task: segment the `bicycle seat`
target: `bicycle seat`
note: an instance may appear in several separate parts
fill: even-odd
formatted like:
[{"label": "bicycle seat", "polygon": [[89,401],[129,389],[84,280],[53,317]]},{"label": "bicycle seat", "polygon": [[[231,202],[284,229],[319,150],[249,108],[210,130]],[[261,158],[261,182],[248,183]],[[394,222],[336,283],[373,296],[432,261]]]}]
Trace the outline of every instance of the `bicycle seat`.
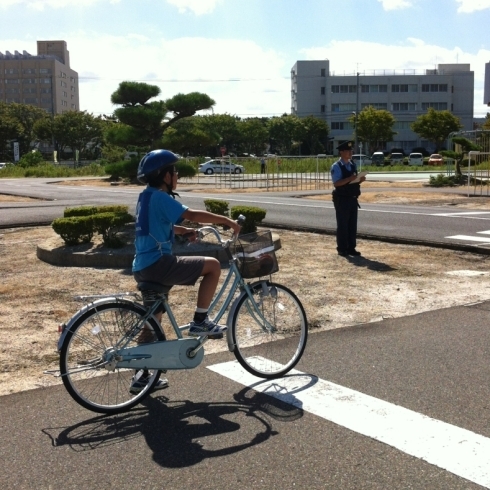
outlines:
[{"label": "bicycle seat", "polygon": [[143,282],[139,282],[137,285],[138,290],[142,292],[149,291],[155,291],[161,294],[168,294],[172,286],[165,285],[159,284],[161,283],[149,282],[145,281]]}]

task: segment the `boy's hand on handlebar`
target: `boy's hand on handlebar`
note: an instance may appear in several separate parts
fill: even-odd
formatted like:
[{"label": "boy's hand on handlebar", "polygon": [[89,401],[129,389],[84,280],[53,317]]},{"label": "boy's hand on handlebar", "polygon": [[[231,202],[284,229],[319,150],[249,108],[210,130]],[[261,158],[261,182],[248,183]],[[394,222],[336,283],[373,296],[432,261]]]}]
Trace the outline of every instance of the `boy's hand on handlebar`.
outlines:
[{"label": "boy's hand on handlebar", "polygon": [[241,226],[236,221],[230,220],[230,228],[232,228],[235,235],[238,235],[241,229]]},{"label": "boy's hand on handlebar", "polygon": [[191,242],[197,241],[196,240],[198,236],[198,230],[191,228],[187,228],[185,233],[182,234],[182,237],[187,239]]}]

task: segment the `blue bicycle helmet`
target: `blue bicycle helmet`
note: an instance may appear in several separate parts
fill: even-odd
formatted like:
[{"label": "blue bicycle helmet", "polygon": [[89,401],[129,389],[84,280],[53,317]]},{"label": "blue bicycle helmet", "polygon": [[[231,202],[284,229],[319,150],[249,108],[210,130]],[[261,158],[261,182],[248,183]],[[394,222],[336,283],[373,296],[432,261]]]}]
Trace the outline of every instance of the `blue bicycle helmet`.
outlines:
[{"label": "blue bicycle helmet", "polygon": [[147,184],[150,176],[157,176],[165,167],[172,166],[178,161],[178,157],[169,150],[159,149],[148,152],[140,161],[137,172],[137,179],[142,183]]}]

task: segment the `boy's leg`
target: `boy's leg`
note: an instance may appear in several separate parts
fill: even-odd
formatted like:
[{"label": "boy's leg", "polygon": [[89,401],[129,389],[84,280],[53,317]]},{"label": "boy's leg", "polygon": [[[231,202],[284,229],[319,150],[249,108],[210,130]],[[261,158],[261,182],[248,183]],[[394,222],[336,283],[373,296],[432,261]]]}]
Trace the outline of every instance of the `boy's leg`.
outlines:
[{"label": "boy's leg", "polygon": [[218,285],[221,272],[221,267],[218,260],[210,257],[206,257],[204,263],[201,275],[204,276],[199,286],[197,301],[197,308],[208,310]]}]

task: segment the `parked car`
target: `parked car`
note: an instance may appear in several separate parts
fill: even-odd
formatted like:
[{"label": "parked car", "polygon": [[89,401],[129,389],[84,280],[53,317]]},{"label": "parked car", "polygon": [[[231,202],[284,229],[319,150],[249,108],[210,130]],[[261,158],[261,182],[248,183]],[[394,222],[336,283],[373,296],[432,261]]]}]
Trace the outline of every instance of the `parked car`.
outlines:
[{"label": "parked car", "polygon": [[357,165],[361,164],[361,158],[362,160],[362,164],[365,165],[371,165],[372,163],[372,161],[370,157],[366,155],[362,154],[354,154],[353,156],[352,154],[351,160]]},{"label": "parked car", "polygon": [[199,165],[199,172],[204,174],[209,175],[216,173],[229,173],[240,174],[244,172],[244,166],[235,164],[227,161],[217,160],[211,160]]},{"label": "parked car", "polygon": [[402,165],[404,162],[405,157],[404,156],[402,153],[391,153],[390,159],[391,165]]},{"label": "parked car", "polygon": [[429,156],[428,165],[442,165],[444,164],[444,160],[441,154],[433,154]]},{"label": "parked car", "polygon": [[377,151],[379,152],[374,152],[371,158],[372,162],[373,165],[384,166],[385,164],[385,156],[383,152],[381,151]]},{"label": "parked car", "polygon": [[408,158],[408,165],[418,165],[422,166],[424,162],[422,153],[410,153],[409,157]]},{"label": "parked car", "polygon": [[8,164],[4,163],[0,163],[0,168],[2,168],[6,166]]}]

